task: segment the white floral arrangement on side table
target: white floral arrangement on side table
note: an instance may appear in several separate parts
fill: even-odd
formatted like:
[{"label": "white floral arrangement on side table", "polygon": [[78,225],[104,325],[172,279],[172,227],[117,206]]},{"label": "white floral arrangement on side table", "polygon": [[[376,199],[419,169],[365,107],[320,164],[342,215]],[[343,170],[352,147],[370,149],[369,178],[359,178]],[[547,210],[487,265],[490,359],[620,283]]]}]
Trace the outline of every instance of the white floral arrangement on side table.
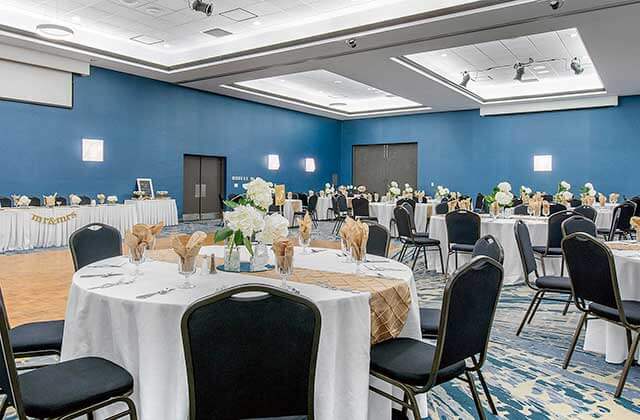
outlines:
[{"label": "white floral arrangement on side table", "polygon": [[388,190],[388,194],[391,199],[395,199],[397,197],[401,194],[401,191],[397,182],[396,181],[392,181],[389,186]]},{"label": "white floral arrangement on side table", "polygon": [[289,228],[288,230],[289,223],[287,219],[278,213],[274,213],[264,218],[264,225],[262,230],[256,234],[256,240],[265,244],[273,244],[276,240],[287,237],[289,233]]},{"label": "white floral arrangement on side table", "polygon": [[96,195],[97,201],[98,199],[99,204],[104,204],[106,199],[106,198],[105,194],[101,193],[100,193]]},{"label": "white floral arrangement on side table", "polygon": [[106,199],[108,204],[117,204],[118,202],[118,197],[114,195],[109,195]]},{"label": "white floral arrangement on side table", "polygon": [[594,187],[592,183],[588,182],[581,188],[581,192],[580,196],[583,204],[593,205],[598,194]]},{"label": "white floral arrangement on side table", "polygon": [[168,191],[162,190],[160,191],[156,191],[156,198],[163,199],[165,199],[169,197],[169,195]]},{"label": "white floral arrangement on side table", "polygon": [[19,207],[28,207],[30,204],[31,200],[27,196],[23,195],[12,195],[12,198],[14,202],[14,206]]},{"label": "white floral arrangement on side table", "polygon": [[441,200],[444,198],[448,197],[451,191],[447,188],[442,186],[443,185],[438,185],[436,189],[435,199],[437,200]]},{"label": "white floral arrangement on side table", "polygon": [[414,191],[410,184],[406,183],[404,186],[404,188],[403,195],[406,197],[413,197]]},{"label": "white floral arrangement on side table", "polygon": [[51,195],[45,195],[44,198],[44,202],[46,207],[51,208],[55,207],[56,203],[56,201],[57,193],[55,193]]}]

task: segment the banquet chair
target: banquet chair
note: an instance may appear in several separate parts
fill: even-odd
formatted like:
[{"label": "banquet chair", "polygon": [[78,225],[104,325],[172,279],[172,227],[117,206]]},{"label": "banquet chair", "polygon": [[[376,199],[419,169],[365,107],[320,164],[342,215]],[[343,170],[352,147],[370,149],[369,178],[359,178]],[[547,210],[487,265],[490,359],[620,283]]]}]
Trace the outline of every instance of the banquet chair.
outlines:
[{"label": "banquet chair", "polygon": [[482,212],[484,209],[484,196],[482,193],[478,193],[474,204],[474,211],[478,212]]},{"label": "banquet chair", "polygon": [[597,211],[594,207],[585,205],[580,205],[574,208],[573,207],[573,211],[595,222],[596,220],[597,215]]},{"label": "banquet chair", "polygon": [[[535,292],[534,296],[515,335],[519,336],[524,327],[525,323],[530,324],[539,307],[540,303],[544,300],[565,303],[563,315],[566,315],[571,299],[572,294],[570,280],[566,277],[539,275],[528,228],[522,220],[517,220],[514,225],[514,232],[523,270],[524,279],[527,286]],[[544,296],[547,294],[557,294],[565,296],[564,300]],[[535,273],[535,279],[532,281],[530,274]]]},{"label": "banquet chair", "polygon": [[523,201],[519,198],[514,198],[512,202],[512,206],[516,207],[522,205],[523,203]]},{"label": "banquet chair", "polygon": [[29,197],[30,201],[29,205],[33,207],[41,207],[42,203],[41,205],[42,202],[40,198],[35,196]]},{"label": "banquet chair", "polygon": [[369,234],[366,249],[367,254],[377,255],[381,257],[388,258],[391,236],[389,230],[384,226],[374,222],[368,221],[364,222],[368,224],[369,230]]},{"label": "banquet chair", "polygon": [[449,260],[451,255],[455,255],[455,268],[458,268],[458,253],[469,254],[473,252],[474,245],[480,237],[481,219],[478,214],[465,210],[457,210],[448,213],[445,217],[448,242],[448,251],[446,267],[446,271],[448,274]]},{"label": "banquet chair", "polygon": [[547,240],[546,245],[532,247],[535,254],[541,263],[543,275],[546,275],[545,258],[560,258],[561,262],[561,277],[564,273],[564,260],[560,244],[563,237],[561,226],[563,222],[573,216],[578,215],[573,210],[566,210],[551,214],[547,222]]},{"label": "banquet chair", "polygon": [[70,236],[69,245],[74,265],[75,271],[77,271],[85,266],[104,259],[122,255],[122,238],[120,232],[113,227],[100,223],[91,223],[77,230]]},{"label": "banquet chair", "polygon": [[346,197],[342,194],[338,194],[332,198],[333,207],[332,210],[335,216],[335,222],[334,226],[333,233],[338,234],[349,213],[348,205]]},{"label": "banquet chair", "polygon": [[563,238],[570,235],[574,233],[580,232],[588,234],[594,237],[597,237],[597,228],[594,222],[590,219],[581,215],[571,216],[568,220],[567,218],[562,224],[561,227]]},{"label": "banquet chair", "polygon": [[57,196],[55,200],[57,205],[59,203],[60,206],[66,206],[68,202],[66,197],[62,196]]},{"label": "banquet chair", "polygon": [[302,210],[294,212],[294,220],[298,218],[304,218],[307,212],[308,212],[312,220],[314,227],[318,228],[318,221],[316,209],[318,198],[316,195],[311,195],[313,196],[308,197],[306,206],[303,204]]},{"label": "banquet chair", "polygon": [[571,208],[575,208],[580,206],[582,205],[582,201],[580,199],[574,198],[570,200],[569,201],[569,205]]},{"label": "banquet chair", "polygon": [[[562,242],[562,248],[566,259],[576,306],[583,314],[578,324],[563,364],[563,370],[568,367],[582,329],[587,320],[598,319],[617,325],[624,328],[627,336],[628,354],[624,367],[615,392],[615,398],[619,398],[622,394],[629,371],[633,363],[640,338],[640,301],[622,299],[617,277],[615,263],[612,252],[604,243],[589,235],[582,233],[575,233],[566,237]],[[637,335],[632,340],[632,333]]]},{"label": "banquet chair", "polygon": [[449,209],[448,204],[447,202],[443,202],[438,204],[437,204],[435,208],[435,213],[438,215],[447,214]]},{"label": "banquet chair", "polygon": [[314,416],[314,393],[317,358],[321,325],[321,315],[316,305],[307,299],[267,285],[249,284],[228,289],[218,294],[206,297],[188,307],[182,318],[181,327],[187,374],[189,398],[189,420],[223,420],[285,418],[312,420]]},{"label": "banquet chair", "polygon": [[415,210],[417,204],[415,200],[410,198],[400,198],[396,203],[396,205],[400,206],[406,203],[407,203]]},{"label": "banquet chair", "polygon": [[[443,298],[439,331],[435,345],[409,338],[396,338],[376,344],[371,348],[370,365],[370,372],[372,376],[397,387],[405,394],[403,400],[371,385],[369,389],[400,405],[405,416],[408,409],[412,411],[414,419],[422,418],[415,395],[425,393],[437,386],[458,378],[468,383],[479,417],[486,418],[471,372],[480,372],[486,358],[490,333],[503,281],[503,267],[496,261],[487,257],[475,257],[446,282]],[[465,365],[467,360],[471,362],[470,366]],[[488,389],[484,389],[488,397]]]},{"label": "banquet chair", "polygon": [[410,203],[406,202],[404,202],[401,206],[406,210],[410,217],[410,222],[412,230],[414,236],[420,236],[427,237],[429,236],[427,232],[418,232],[416,228],[415,219],[415,209]]},{"label": "banquet chair", "polygon": [[553,195],[547,194],[543,194],[542,196],[542,200],[544,201],[551,202],[553,201]]},{"label": "banquet chair", "polygon": [[438,249],[442,271],[445,275],[445,269],[443,259],[442,251],[439,240],[430,238],[426,236],[416,236],[413,232],[408,211],[403,206],[396,206],[393,211],[399,238],[402,244],[401,250],[398,256],[398,260],[402,262],[411,248],[413,249],[413,261],[412,270],[414,269],[421,252],[423,253],[425,264],[425,269],[428,269],[427,251]]},{"label": "banquet chair", "polygon": [[515,206],[513,209],[513,214],[516,215],[528,215],[528,205],[524,204],[522,204]]},{"label": "banquet chair", "polygon": [[0,207],[5,208],[7,208],[12,207],[12,199],[7,197],[1,196],[0,197]]},{"label": "banquet chair", "polygon": [[133,391],[133,378],[126,370],[107,360],[96,357],[88,357],[70,360],[28,371],[18,376],[14,355],[11,333],[8,326],[8,319],[5,305],[0,292],[0,347],[2,351],[0,362],[0,419],[4,418],[9,407],[15,409],[14,418],[18,420],[26,420],[30,418],[67,420],[87,415],[91,418],[93,412],[102,408],[123,402],[127,407],[116,419],[128,415],[131,420],[137,420],[136,406],[129,397]]},{"label": "banquet chair", "polygon": [[354,197],[352,200],[352,209],[354,218],[358,220],[366,220],[373,221],[377,222],[379,220],[375,217],[370,216],[369,209],[369,202],[366,198],[362,197]]},{"label": "banquet chair", "polygon": [[563,204],[552,202],[550,204],[550,211],[549,215],[551,216],[552,215],[567,210],[567,207]]},{"label": "banquet chair", "polygon": [[308,195],[305,193],[298,193],[298,199],[300,199],[303,207],[307,207],[308,205]]},{"label": "banquet chair", "polygon": [[91,203],[91,198],[87,196],[83,195],[80,196],[81,202],[80,200],[80,205],[90,205]]},{"label": "banquet chair", "polygon": [[600,228],[597,230],[598,234],[603,236],[608,241],[612,241],[615,239],[615,235],[618,235],[618,239],[627,238],[631,238],[631,230],[632,232],[630,221],[637,209],[635,203],[631,201],[625,201],[613,209],[611,228]]}]

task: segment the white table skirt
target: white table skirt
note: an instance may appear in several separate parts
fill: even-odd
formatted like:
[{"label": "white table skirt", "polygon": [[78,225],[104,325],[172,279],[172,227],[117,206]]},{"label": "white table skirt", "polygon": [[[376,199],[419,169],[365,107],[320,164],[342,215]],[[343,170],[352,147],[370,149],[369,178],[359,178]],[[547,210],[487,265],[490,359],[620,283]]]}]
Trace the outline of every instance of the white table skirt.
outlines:
[{"label": "white table skirt", "polygon": [[[220,272],[216,275],[196,276],[192,279],[198,288],[187,290],[177,290],[165,296],[158,296],[142,301],[134,299],[136,295],[179,285],[181,280],[176,265],[162,262],[151,262],[142,266],[144,275],[133,284],[106,289],[88,290],[105,279],[79,278],[80,274],[99,271],[86,266],[74,276],[68,301],[62,352],[62,360],[85,356],[98,356],[106,358],[126,368],[134,376],[135,386],[133,397],[142,420],[187,420],[188,396],[183,350],[180,335],[180,319],[188,305],[201,297],[212,294],[223,285],[228,287],[249,283],[261,283],[279,286],[279,281],[238,274]],[[369,391],[370,313],[368,292],[359,294],[330,290],[313,285],[295,283],[295,287],[317,304],[322,316],[322,324],[315,390],[315,413],[318,420],[391,420],[391,402]],[[331,251],[303,256],[296,250],[295,264],[300,267],[353,273],[354,265],[340,262],[336,252]],[[392,272],[395,277],[411,283],[412,305],[402,336],[420,339],[418,300],[412,273],[406,266],[392,262],[401,272]],[[202,253],[223,256],[222,247],[204,247]],[[108,413],[103,410],[97,417],[102,418]],[[426,405],[423,400],[423,412],[426,417]],[[390,390],[390,385],[381,388]]]},{"label": "white table skirt", "polygon": [[613,214],[613,207],[609,206],[601,207],[599,205],[595,207],[597,212],[596,221],[597,228],[604,228],[609,229],[611,226]]},{"label": "white table skirt", "polygon": [[320,197],[319,195],[316,208],[317,216],[319,220],[329,220],[333,217],[329,210],[332,206],[332,201],[331,197]]},{"label": "white table skirt", "polygon": [[[599,353],[605,355],[605,360],[610,363],[622,363],[626,360],[628,352],[627,346],[626,335],[624,328],[602,320],[589,320],[587,323],[586,333],[583,346],[584,350]],[[634,251],[620,251],[613,251],[616,267],[616,271],[622,300],[640,300],[640,252]],[[640,348],[634,358],[640,358]]]},{"label": "white table skirt", "polygon": [[294,226],[294,213],[297,212],[302,211],[302,201],[298,199],[286,199],[283,208],[282,207],[284,217],[289,221],[289,227]]},{"label": "white table skirt", "polygon": [[[369,203],[369,210],[370,216],[378,218],[378,223],[388,228],[393,236],[397,236],[397,230],[395,224],[391,225],[391,220],[395,219],[393,212],[396,206],[395,203],[387,202]],[[429,218],[433,213],[434,208],[433,204],[425,203],[417,203],[416,206],[414,216],[417,232],[425,232]]]},{"label": "white table skirt", "polygon": [[[488,217],[482,217],[481,228],[481,236],[492,234],[504,248],[504,285],[516,284],[524,282],[524,277],[522,265],[514,234],[515,217],[507,219],[498,219],[494,221]],[[547,218],[533,218],[523,217],[531,236],[532,246],[545,246],[547,239]],[[445,215],[435,215],[431,217],[429,228],[429,237],[440,240],[445,264],[448,250],[447,233]],[[546,258],[545,262],[547,275],[560,274],[560,258]],[[428,252],[429,267],[440,271],[440,264],[437,252]],[[466,254],[459,254],[459,266],[469,261],[470,256]],[[455,262],[453,254],[449,263],[449,273],[453,273],[455,269]],[[541,267],[538,272],[542,275]]]},{"label": "white table skirt", "polygon": [[173,226],[178,224],[178,215],[176,201],[173,199],[157,199],[153,200],[125,200],[125,204],[135,205],[137,210],[139,223],[150,224],[155,224],[161,221],[165,222],[165,226]]},{"label": "white table skirt", "polygon": [[[38,248],[67,246],[70,236],[74,231],[90,223],[103,223],[114,227],[119,230],[122,235],[138,222],[136,208],[129,205],[100,205],[96,206],[84,206],[74,207],[62,206],[50,208],[38,207],[23,209],[13,208],[0,211],[0,252]],[[71,214],[75,213],[76,217],[57,224],[46,224],[32,220],[33,215],[44,217],[59,217]]]}]

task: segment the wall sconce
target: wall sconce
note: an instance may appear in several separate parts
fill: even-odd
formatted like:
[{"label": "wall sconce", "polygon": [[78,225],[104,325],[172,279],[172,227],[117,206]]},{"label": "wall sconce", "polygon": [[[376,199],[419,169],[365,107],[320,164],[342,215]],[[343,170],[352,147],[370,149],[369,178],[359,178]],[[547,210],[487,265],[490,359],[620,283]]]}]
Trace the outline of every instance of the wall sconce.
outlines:
[{"label": "wall sconce", "polygon": [[552,155],[534,155],[534,172],[551,172],[553,168],[553,163]]},{"label": "wall sconce", "polygon": [[268,157],[268,169],[271,170],[279,170],[280,166],[280,164],[279,155],[275,154],[269,154]]},{"label": "wall sconce", "polygon": [[316,169],[315,160],[314,158],[305,158],[305,171],[308,172],[315,172]]},{"label": "wall sconce", "polygon": [[82,139],[82,160],[90,162],[103,162],[103,140],[91,139]]}]

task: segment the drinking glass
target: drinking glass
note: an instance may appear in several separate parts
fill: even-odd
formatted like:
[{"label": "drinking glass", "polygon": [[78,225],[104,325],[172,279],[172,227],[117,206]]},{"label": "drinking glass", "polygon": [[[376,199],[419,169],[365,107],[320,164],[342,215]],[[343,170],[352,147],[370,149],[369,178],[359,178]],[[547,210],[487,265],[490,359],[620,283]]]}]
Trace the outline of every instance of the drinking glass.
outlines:
[{"label": "drinking glass", "polygon": [[287,283],[289,279],[293,272],[293,255],[287,255],[283,256],[275,256],[276,264],[276,269],[279,275],[282,282],[282,286],[284,289],[288,289],[288,285]]},{"label": "drinking glass", "polygon": [[311,241],[311,237],[310,236],[305,239],[301,233],[299,236],[299,240],[301,245],[303,249],[303,254],[307,255],[311,253],[310,245]]},{"label": "drinking glass", "polygon": [[527,212],[529,216],[533,216],[534,215],[534,211],[533,207],[528,205],[527,208]]},{"label": "drinking glass", "polygon": [[344,262],[351,262],[352,255],[351,254],[351,250],[349,245],[345,240],[341,239],[341,250],[344,257],[345,258]]},{"label": "drinking glass", "polygon": [[196,261],[195,257],[191,257],[183,258],[179,256],[178,259],[178,273],[184,277],[184,283],[178,287],[181,289],[191,289],[196,287],[195,284],[191,283],[189,279],[196,271]]},{"label": "drinking glass", "polygon": [[142,247],[141,251],[137,251],[131,248],[129,250],[129,263],[134,266],[134,270],[133,275],[131,280],[123,283],[128,284],[132,283],[140,277],[144,275],[139,267],[146,261],[146,251],[147,251],[146,247]]},{"label": "drinking glass", "polygon": [[355,248],[351,248],[351,253],[352,261],[355,262],[356,266],[355,273],[357,274],[361,273],[362,267],[362,263],[365,261],[366,253],[362,252],[357,252]]},{"label": "drinking glass", "polygon": [[542,215],[545,217],[549,217],[550,212],[550,208],[548,207],[543,206],[542,209]]}]

